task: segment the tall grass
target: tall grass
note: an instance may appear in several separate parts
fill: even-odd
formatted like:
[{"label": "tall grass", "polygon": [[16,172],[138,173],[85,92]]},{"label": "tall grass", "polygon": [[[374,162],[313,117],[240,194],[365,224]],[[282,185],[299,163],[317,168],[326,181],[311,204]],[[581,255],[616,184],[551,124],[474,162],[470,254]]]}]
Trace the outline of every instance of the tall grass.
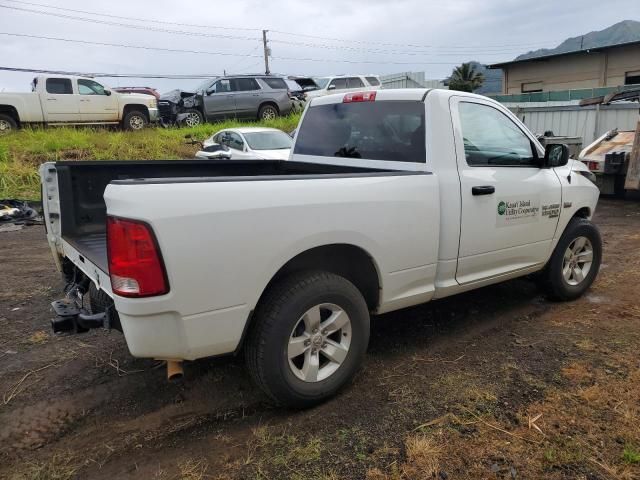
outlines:
[{"label": "tall grass", "polygon": [[232,120],[190,128],[149,128],[139,132],[127,132],[105,128],[66,127],[56,128],[27,128],[0,136],[0,198],[39,199],[40,193],[38,166],[44,162],[63,160],[143,160],[166,159],[192,159],[198,147],[185,143],[184,135],[190,134],[196,139],[204,140],[220,129],[244,126],[266,126],[281,129],[287,133],[297,127],[300,115],[293,115],[268,121],[252,122],[244,122]]}]

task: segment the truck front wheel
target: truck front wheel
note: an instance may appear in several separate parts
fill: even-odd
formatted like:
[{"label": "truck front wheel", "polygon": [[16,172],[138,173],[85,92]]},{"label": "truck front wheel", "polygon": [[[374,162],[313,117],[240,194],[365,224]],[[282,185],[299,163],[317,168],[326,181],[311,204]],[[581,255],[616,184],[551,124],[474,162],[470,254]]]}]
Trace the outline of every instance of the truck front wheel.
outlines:
[{"label": "truck front wheel", "polygon": [[125,116],[123,120],[123,125],[124,129],[132,131],[136,131],[144,129],[148,123],[148,119],[146,115],[142,112],[138,111],[129,111]]},{"label": "truck front wheel", "polygon": [[602,256],[602,242],[598,229],[589,220],[582,218],[573,218],[567,226],[556,247],[546,267],[543,277],[544,287],[553,298],[560,300],[572,300],[579,297],[590,287],[598,273]]},{"label": "truck front wheel", "polygon": [[327,272],[303,272],[286,278],[270,288],[256,310],[254,321],[247,339],[245,355],[250,374],[259,387],[275,402],[288,407],[301,408],[310,407],[332,396],[352,378],[364,359],[369,339],[369,315],[367,305],[360,291],[346,278]]},{"label": "truck front wheel", "polygon": [[17,123],[14,118],[9,115],[4,114],[0,114],[0,134],[7,133],[11,131],[16,130],[18,127]]}]

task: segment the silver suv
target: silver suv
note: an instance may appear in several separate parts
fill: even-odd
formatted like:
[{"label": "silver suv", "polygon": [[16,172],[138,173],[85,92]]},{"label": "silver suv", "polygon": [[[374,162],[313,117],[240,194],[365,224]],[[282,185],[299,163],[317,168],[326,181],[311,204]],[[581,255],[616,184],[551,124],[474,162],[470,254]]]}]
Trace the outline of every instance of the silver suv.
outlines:
[{"label": "silver suv", "polygon": [[286,83],[282,77],[254,75],[237,75],[209,79],[197,86],[192,93],[176,90],[162,95],[158,103],[163,123],[173,124],[177,123],[194,126],[204,122],[230,118],[272,119],[282,115],[286,115],[291,111],[292,105]]}]

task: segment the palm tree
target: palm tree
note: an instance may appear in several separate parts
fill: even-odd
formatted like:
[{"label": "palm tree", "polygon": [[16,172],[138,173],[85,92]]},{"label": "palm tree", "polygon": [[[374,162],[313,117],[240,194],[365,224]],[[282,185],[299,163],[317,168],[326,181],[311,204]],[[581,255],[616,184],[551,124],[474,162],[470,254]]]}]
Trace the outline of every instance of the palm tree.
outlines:
[{"label": "palm tree", "polygon": [[449,80],[449,89],[461,91],[472,92],[481,87],[484,81],[484,77],[482,73],[476,71],[474,66],[470,63],[463,63],[461,66],[455,67]]}]

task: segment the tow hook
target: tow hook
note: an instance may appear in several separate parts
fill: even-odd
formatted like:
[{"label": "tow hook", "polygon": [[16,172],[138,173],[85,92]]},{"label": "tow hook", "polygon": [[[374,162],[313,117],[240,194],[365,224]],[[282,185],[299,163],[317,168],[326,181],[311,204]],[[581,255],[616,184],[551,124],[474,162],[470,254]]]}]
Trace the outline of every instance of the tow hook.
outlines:
[{"label": "tow hook", "polygon": [[75,333],[83,333],[88,331],[93,328],[109,328],[109,313],[110,309],[104,312],[95,314],[90,314],[79,307],[75,301],[66,298],[52,302],[52,307],[57,316],[51,320],[52,328],[54,333],[70,332]]}]

